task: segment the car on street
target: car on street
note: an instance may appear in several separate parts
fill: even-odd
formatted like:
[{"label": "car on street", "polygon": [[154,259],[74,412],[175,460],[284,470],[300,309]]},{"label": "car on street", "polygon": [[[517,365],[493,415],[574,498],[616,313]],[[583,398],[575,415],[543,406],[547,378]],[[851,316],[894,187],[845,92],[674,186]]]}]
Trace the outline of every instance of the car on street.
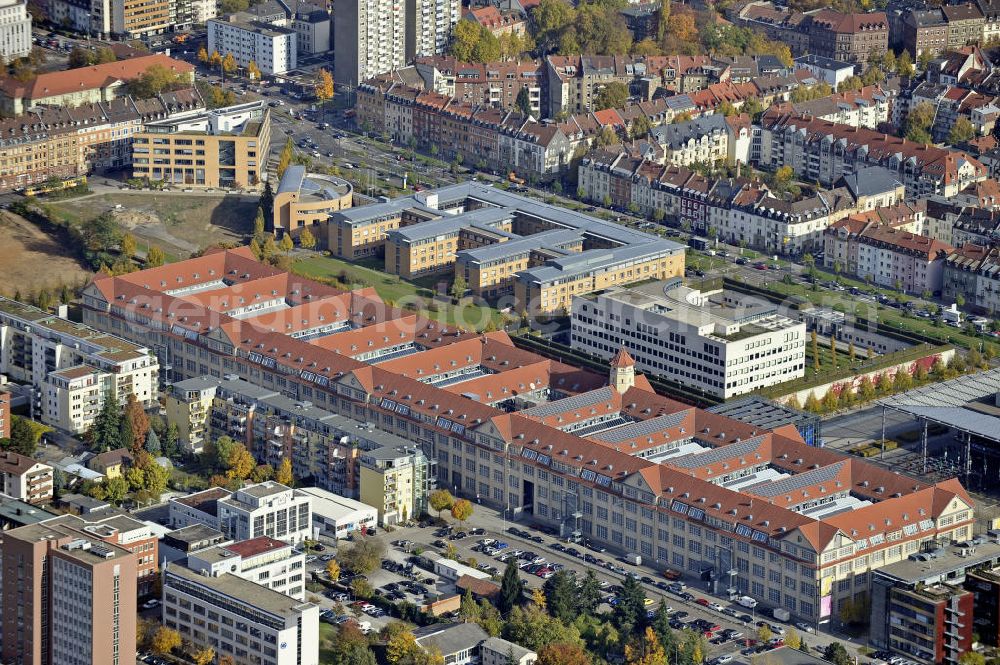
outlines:
[{"label": "car on street", "polygon": [[160,601],[154,598],[147,601],[142,605],[143,609],[152,609],[157,607],[160,605]]}]

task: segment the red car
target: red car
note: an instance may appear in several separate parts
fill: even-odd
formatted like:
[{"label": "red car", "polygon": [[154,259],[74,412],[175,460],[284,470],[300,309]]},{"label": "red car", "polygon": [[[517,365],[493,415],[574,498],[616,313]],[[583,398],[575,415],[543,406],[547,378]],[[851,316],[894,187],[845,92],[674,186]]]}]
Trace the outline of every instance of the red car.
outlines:
[{"label": "red car", "polygon": [[700,605],[708,607],[707,606],[709,605],[709,601],[707,599],[703,598],[697,598],[695,602]]},{"label": "red car", "polygon": [[768,268],[767,264],[762,263],[758,263],[754,265],[754,268],[758,270],[767,270]]}]

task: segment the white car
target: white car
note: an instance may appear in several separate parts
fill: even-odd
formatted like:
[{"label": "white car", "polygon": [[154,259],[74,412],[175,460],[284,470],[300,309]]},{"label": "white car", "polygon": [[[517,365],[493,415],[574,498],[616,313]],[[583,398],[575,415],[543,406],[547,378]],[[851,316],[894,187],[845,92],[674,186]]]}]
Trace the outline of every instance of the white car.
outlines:
[{"label": "white car", "polygon": [[798,629],[802,631],[810,634],[815,633],[815,629],[810,625],[798,621],[795,625]]},{"label": "white car", "polygon": [[142,604],[143,609],[152,609],[157,607],[160,605],[160,601],[157,599],[151,599]]},{"label": "white car", "polygon": [[716,665],[723,665],[732,661],[733,660],[733,656],[729,654],[725,654],[718,656],[715,660]]},{"label": "white car", "polygon": [[312,563],[318,560],[318,557],[314,555],[310,555],[305,558],[305,563],[308,564]]},{"label": "white car", "polygon": [[708,607],[718,612],[721,612],[724,608],[721,604],[713,602],[714,603],[709,603]]}]

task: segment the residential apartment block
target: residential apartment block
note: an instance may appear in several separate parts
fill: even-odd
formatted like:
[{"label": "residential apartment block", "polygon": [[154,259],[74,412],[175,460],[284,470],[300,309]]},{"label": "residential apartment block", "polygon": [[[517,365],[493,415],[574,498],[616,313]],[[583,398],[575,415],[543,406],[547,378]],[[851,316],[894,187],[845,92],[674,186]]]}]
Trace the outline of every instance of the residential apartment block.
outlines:
[{"label": "residential apartment block", "polygon": [[297,68],[298,36],[295,30],[255,19],[254,15],[246,12],[237,12],[223,19],[214,18],[207,21],[207,49],[209,53],[232,54],[239,66],[245,68],[254,61],[264,75],[281,75]]},{"label": "residential apartment block", "polygon": [[844,175],[849,175],[860,165],[879,165],[897,173],[905,186],[908,199],[916,199],[936,194],[945,197],[953,196],[972,183],[986,178],[986,170],[981,163],[960,151],[923,145],[870,130],[846,126],[806,116],[783,114],[772,109],[765,113],[761,123],[759,150],[754,146],[755,162],[769,169],[784,165],[791,166],[799,178],[831,185]]},{"label": "residential apartment block", "polygon": [[[463,63],[450,56],[416,57],[413,70],[420,76],[425,90],[434,92],[474,106],[491,107],[507,110],[516,110],[516,103],[521,90],[526,89],[532,114],[537,118],[541,118],[545,78],[544,65],[539,61],[515,61],[491,63]],[[487,6],[483,11],[496,8]]]},{"label": "residential apartment block", "polygon": [[362,453],[360,457],[360,501],[378,510],[378,520],[381,525],[392,525],[423,514],[428,510],[428,496],[436,481],[431,463],[418,446],[385,446]]},{"label": "residential apartment block", "polygon": [[710,115],[683,122],[660,126],[650,131],[650,139],[656,142],[664,150],[664,163],[680,166],[690,166],[694,164],[714,165],[728,162],[730,129],[725,117],[718,115]]},{"label": "residential apartment block", "polygon": [[[377,295],[365,295],[345,317],[356,325],[310,338],[292,337],[284,322],[317,319],[312,313],[343,293],[255,262],[242,250],[216,250],[194,259],[125,275],[100,277],[83,292],[84,319],[109,330],[142,337],[155,347],[169,346],[173,371],[183,378],[215,371],[227,373],[405,438],[433,461],[437,483],[518,519],[551,526],[565,535],[576,533],[620,552],[635,552],[656,567],[672,566],[689,572],[737,570],[736,587],[768,607],[783,607],[802,621],[826,621],[870,588],[871,572],[941,541],[970,539],[975,519],[972,500],[956,479],[935,483],[891,472],[830,450],[807,445],[792,424],[772,429],[703,411],[656,395],[646,378],[617,366],[609,378],[516,349],[504,333],[473,334],[377,303]],[[275,309],[233,321],[226,304],[238,294],[275,292]],[[230,493],[216,488],[203,509],[173,502],[170,514],[184,513],[186,520],[219,523]],[[163,311],[143,308],[138,295],[157,298]],[[116,294],[129,292],[138,300],[117,302]],[[182,307],[188,320],[168,316]],[[228,578],[196,578],[206,585]],[[217,297],[195,298],[211,290]]]},{"label": "residential apartment block", "polygon": [[631,357],[634,369],[725,399],[802,377],[805,373],[805,324],[780,315],[775,305],[723,290],[703,292],[678,284],[652,282],[647,285],[610,289],[593,295],[574,297],[571,316],[571,347],[604,359]]},{"label": "residential apartment block", "polygon": [[114,392],[119,404],[124,404],[131,393],[144,407],[154,404],[158,391],[159,363],[149,349],[79,324],[49,314],[39,309],[10,300],[0,298],[0,371],[13,381],[32,385],[35,389],[36,410],[43,422],[71,433],[82,433],[89,429],[109,393]]},{"label": "residential apartment block", "polygon": [[209,576],[176,564],[169,564],[163,569],[162,620],[165,625],[178,631],[182,637],[200,648],[211,647],[221,656],[229,656],[239,665],[319,665],[319,609],[316,605],[298,600],[233,574],[225,573],[218,576]]},{"label": "residential apartment block", "polygon": [[886,225],[863,218],[848,218],[832,225],[826,232],[824,261],[828,268],[845,258],[840,264],[846,272],[884,287],[904,290],[910,293],[941,292],[944,281],[944,265],[954,248],[938,240],[891,225]]},{"label": "residential apartment block", "polygon": [[53,494],[53,470],[51,466],[41,463],[30,457],[25,456],[12,451],[1,451],[0,456],[0,493],[31,504],[42,504],[51,501]]},{"label": "residential apartment block", "polygon": [[763,31],[771,39],[789,44],[794,55],[814,54],[826,58],[843,62],[867,63],[872,52],[881,55],[887,51],[889,34],[889,20],[884,12],[858,13],[843,13],[828,8],[815,10],[804,13],[784,7],[777,6],[768,0],[756,0],[739,6],[734,13],[734,23]]},{"label": "residential apartment block", "polygon": [[408,30],[407,26],[409,1],[404,5],[400,0],[379,0],[370,2],[359,0],[334,0],[333,7],[334,80],[341,85],[355,86],[373,77],[407,65]]},{"label": "residential apartment block", "polygon": [[209,547],[189,553],[187,557],[187,568],[210,577],[219,577],[223,575],[233,575],[303,602],[305,595],[305,553],[294,550],[291,544],[265,536],[261,536],[247,540]]},{"label": "residential apartment block", "polygon": [[410,63],[415,57],[439,55],[446,51],[455,26],[461,17],[461,0],[406,0],[406,43],[405,60]]},{"label": "residential apartment block", "polygon": [[136,556],[86,531],[46,521],[5,531],[0,550],[3,575],[2,596],[3,620],[0,653],[4,662],[49,665],[104,663],[111,665],[131,665],[136,653]]},{"label": "residential apartment block", "polygon": [[166,184],[189,185],[224,188],[255,189],[260,186],[270,144],[270,111],[262,100],[198,112],[147,123],[143,131],[133,137],[133,177],[161,181]]},{"label": "residential apartment block", "polygon": [[170,523],[176,528],[198,523],[221,531],[232,540],[243,541],[265,536],[274,539],[297,544],[312,536],[310,497],[272,481],[246,486],[234,492],[220,488],[213,488],[184,497],[169,499]]},{"label": "residential apartment block", "polygon": [[966,300],[966,306],[976,311],[984,313],[1000,311],[1000,248],[968,243],[955,250],[944,262],[942,281],[942,298],[953,303],[960,293]]}]

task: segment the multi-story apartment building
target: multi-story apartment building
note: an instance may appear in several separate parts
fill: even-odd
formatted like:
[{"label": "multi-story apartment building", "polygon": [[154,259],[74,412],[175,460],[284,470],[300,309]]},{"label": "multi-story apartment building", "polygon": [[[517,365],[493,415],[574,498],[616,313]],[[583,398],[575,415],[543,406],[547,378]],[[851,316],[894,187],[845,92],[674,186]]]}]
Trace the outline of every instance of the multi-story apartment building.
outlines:
[{"label": "multi-story apartment building", "polygon": [[546,231],[532,235],[456,252],[456,274],[463,276],[469,288],[478,296],[491,299],[513,295],[516,275],[523,270],[544,264],[547,260],[583,251],[584,239],[577,231],[567,229]]},{"label": "multi-story apartment building", "polygon": [[842,263],[847,272],[885,287],[898,288],[911,293],[936,292],[942,291],[945,261],[953,250],[951,246],[938,240],[911,232],[894,225],[885,225],[862,217],[847,219],[832,225],[826,232],[826,253],[823,259],[830,265],[841,257],[847,257],[846,263]]},{"label": "multi-story apartment building", "polygon": [[0,58],[6,63],[18,58],[25,57],[30,54],[32,46],[32,20],[27,11],[27,3],[21,0],[5,0],[0,6]]},{"label": "multi-story apartment building", "polygon": [[976,311],[986,313],[1000,311],[1000,249],[988,246],[966,243],[954,251],[944,262],[942,281],[942,298],[953,303],[960,294],[966,301],[966,306]]},{"label": "multi-story apartment building", "polygon": [[780,315],[774,305],[724,291],[702,292],[680,285],[669,288],[662,281],[636,287],[611,289],[591,296],[576,297],[573,301],[570,338],[572,347],[588,354],[607,359],[616,367],[628,364],[633,368],[724,399],[802,377],[805,372],[805,324]]},{"label": "multi-story apartment building", "polygon": [[930,7],[908,10],[902,20],[903,36],[899,46],[918,57],[926,53],[936,56],[949,48],[949,25],[944,13],[940,7]]},{"label": "multi-story apartment building", "polygon": [[857,91],[849,91],[810,101],[785,104],[777,107],[782,110],[790,111],[798,115],[806,115],[838,124],[875,130],[883,123],[891,121],[893,104],[897,92],[889,88],[875,85],[865,87]]},{"label": "multi-story apartment building", "polygon": [[334,0],[333,7],[334,80],[340,85],[355,86],[371,78],[406,65],[408,11],[398,0],[379,0],[375,2],[364,2],[360,0]]},{"label": "multi-story apartment building", "polygon": [[404,446],[386,446],[360,453],[360,501],[377,509],[379,525],[392,525],[426,513],[428,506],[428,496],[436,482],[433,464],[417,445]]},{"label": "multi-story apartment building", "polygon": [[941,9],[947,22],[948,34],[947,48],[954,49],[971,44],[980,44],[982,40],[985,18],[983,13],[976,4],[969,2],[964,4],[942,5]]},{"label": "multi-story apartment building", "polygon": [[80,324],[74,323],[12,300],[0,299],[0,370],[13,381],[29,384],[34,387],[35,406],[43,422],[68,432],[81,433],[89,429],[109,392],[114,391],[120,404],[124,404],[131,393],[144,406],[152,405],[157,397],[158,362],[148,349]]},{"label": "multi-story apartment building", "polygon": [[195,25],[201,25],[214,18],[218,15],[218,5],[217,0],[175,0],[171,5],[171,21],[175,29],[189,29]]},{"label": "multi-story apartment building", "polygon": [[792,167],[799,178],[831,185],[863,165],[880,165],[899,174],[909,199],[923,198],[935,194],[945,197],[953,196],[974,182],[985,179],[987,170],[981,163],[962,152],[949,149],[923,145],[870,130],[846,126],[810,117],[786,114],[770,109],[762,118],[759,147],[755,144],[753,153],[759,165],[770,168],[786,165]]},{"label": "multi-story apartment building", "polygon": [[417,57],[414,63],[414,71],[420,75],[425,89],[473,106],[492,107],[507,110],[517,110],[516,103],[521,90],[526,88],[532,114],[541,118],[545,73],[543,64],[539,61],[505,61],[486,63],[463,63],[450,56]]},{"label": "multi-story apartment building", "polygon": [[843,62],[813,54],[808,54],[795,58],[795,70],[806,70],[818,80],[827,83],[834,90],[855,73],[857,64]]},{"label": "multi-story apartment building", "polygon": [[405,57],[407,62],[412,62],[415,57],[436,55],[445,53],[454,29],[460,18],[461,4],[460,0],[406,0],[406,46]]},{"label": "multi-story apartment building", "polygon": [[3,566],[2,604],[3,612],[1,654],[4,662],[40,665],[58,665],[78,663],[106,663],[110,665],[131,665],[136,653],[136,556],[123,548],[107,543],[100,536],[48,521],[6,531],[0,549]]},{"label": "multi-story apartment building", "polygon": [[147,123],[144,130],[133,137],[133,177],[162,181],[170,184],[228,188],[255,189],[260,186],[270,144],[270,111],[262,100],[193,113]]},{"label": "multi-story apartment building", "polygon": [[139,38],[166,33],[171,27],[171,0],[110,0],[111,18],[111,31],[113,35],[130,39]]},{"label": "multi-story apartment building", "polygon": [[823,262],[826,269],[856,274],[858,262],[858,249],[857,236],[870,224],[885,226],[916,234],[931,235],[925,232],[927,204],[925,200],[912,204],[879,202],[864,211],[849,216],[831,225],[823,235]]},{"label": "multi-story apartment building", "polygon": [[202,524],[221,531],[232,540],[241,541],[265,536],[295,544],[312,537],[310,497],[272,481],[247,486],[233,493],[219,487],[183,497],[170,499],[169,508],[171,524],[176,528],[196,524]]},{"label": "multi-story apartment building", "polygon": [[997,646],[1000,641],[1000,573],[997,569],[987,566],[978,569],[967,571],[964,586],[973,595],[972,604],[973,610],[972,631],[978,635],[978,642],[990,646]]},{"label": "multi-story apartment building", "polygon": [[207,21],[207,52],[217,52],[221,54],[232,54],[237,63],[241,67],[245,68],[253,61],[264,75],[281,75],[297,68],[298,34],[294,29],[258,20],[254,15],[246,12],[238,12],[223,19],[214,18]]},{"label": "multi-story apartment building", "polygon": [[818,55],[845,62],[867,63],[872,55],[881,56],[887,51],[889,27],[886,15],[882,12],[845,14],[829,9],[823,9],[809,14],[808,28],[810,37],[810,48]]},{"label": "multi-story apartment building", "polygon": [[709,115],[679,123],[659,126],[650,132],[650,138],[663,149],[664,163],[680,166],[689,166],[694,164],[717,165],[726,161],[729,150],[729,126],[722,115]]},{"label": "multi-story apartment building", "polygon": [[[426,321],[404,311],[377,305],[372,294],[351,329],[307,339],[283,334],[282,309],[234,321],[223,304],[236,293],[276,290],[285,299],[291,320],[301,320],[305,303],[321,303],[338,292],[252,261],[244,250],[220,250],[183,262],[126,275],[99,277],[83,294],[84,319],[168,349],[178,377],[191,377],[202,368],[228,373],[405,438],[436,464],[436,480],[454,491],[519,518],[579,534],[621,552],[635,552],[657,567],[673,566],[689,572],[737,570],[733,585],[765,606],[780,606],[804,621],[827,622],[870,588],[870,573],[944,539],[963,541],[973,536],[973,502],[957,479],[932,484],[804,443],[793,425],[772,430],[682,405],[655,394],[641,375],[629,388],[627,368],[615,368],[610,387],[607,378],[516,349],[504,333],[476,334]],[[145,310],[138,298],[156,297],[163,311]],[[462,353],[458,345],[477,340],[483,354]],[[137,301],[118,301],[115,294],[127,292]],[[224,500],[230,493],[216,489],[213,501]],[[208,288],[220,297],[194,298]],[[185,322],[169,313],[184,310]]]},{"label": "multi-story apartment building", "polygon": [[0,438],[10,438],[10,431],[12,415],[11,410],[11,393],[7,390],[0,390]]},{"label": "multi-story apartment building", "polygon": [[53,467],[12,451],[1,451],[0,456],[0,493],[28,503],[35,504],[47,503],[53,498]]},{"label": "multi-story apartment building", "polygon": [[288,543],[264,536],[247,540],[214,546],[189,553],[187,557],[187,568],[211,577],[231,574],[300,601],[305,598],[305,553],[296,550]]},{"label": "multi-story apartment building", "polygon": [[211,647],[221,656],[229,656],[238,665],[319,665],[319,609],[316,605],[298,600],[227,572],[214,578],[173,563],[164,568],[162,620],[165,625],[178,631],[184,639],[199,647]]}]

